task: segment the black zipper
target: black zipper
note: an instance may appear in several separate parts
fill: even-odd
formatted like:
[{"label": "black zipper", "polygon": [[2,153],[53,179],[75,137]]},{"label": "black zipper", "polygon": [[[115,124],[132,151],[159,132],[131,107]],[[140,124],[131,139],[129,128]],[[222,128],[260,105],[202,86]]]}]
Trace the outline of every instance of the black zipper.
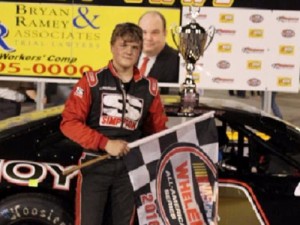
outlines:
[{"label": "black zipper", "polygon": [[120,79],[117,80],[119,80],[119,84],[122,94],[123,105],[122,112],[121,128],[123,128],[124,123],[124,119],[126,111],[126,98],[127,94],[124,88],[124,85]]}]

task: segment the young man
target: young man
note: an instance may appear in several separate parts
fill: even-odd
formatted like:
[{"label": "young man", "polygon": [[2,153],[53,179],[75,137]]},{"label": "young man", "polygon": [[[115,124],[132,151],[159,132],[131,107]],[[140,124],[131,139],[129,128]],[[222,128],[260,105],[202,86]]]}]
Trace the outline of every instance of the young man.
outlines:
[{"label": "young man", "polygon": [[[139,25],[143,31],[143,51],[140,57],[138,68],[142,67],[145,57],[149,58],[148,59],[147,66],[143,75],[148,76],[155,78],[160,82],[166,82],[177,83],[179,78],[179,55],[178,51],[170,47],[166,42],[166,38],[167,34],[165,17],[158,11],[148,11],[140,17],[139,21]],[[168,92],[167,89],[163,89],[164,92]]]},{"label": "young man", "polygon": [[156,79],[143,77],[135,66],[141,51],[143,42],[142,31],[137,25],[130,23],[125,23],[116,25],[111,38],[111,50],[113,57],[107,66],[96,72],[87,72],[74,87],[66,103],[62,115],[61,130],[68,137],[83,146],[82,162],[86,161],[103,154],[110,154],[111,158],[87,167],[81,170],[78,182],[76,208],[76,225],[106,225],[109,223],[104,221],[105,213],[109,202],[111,215],[112,225],[129,225],[133,217],[134,207],[134,201],[132,187],[122,157],[129,152],[128,143],[136,140],[142,137],[165,129],[167,119],[161,102]]}]

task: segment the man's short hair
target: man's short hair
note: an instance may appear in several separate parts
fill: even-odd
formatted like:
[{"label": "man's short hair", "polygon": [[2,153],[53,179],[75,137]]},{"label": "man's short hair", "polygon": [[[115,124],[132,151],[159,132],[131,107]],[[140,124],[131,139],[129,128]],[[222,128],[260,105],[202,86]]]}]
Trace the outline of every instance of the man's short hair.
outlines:
[{"label": "man's short hair", "polygon": [[137,25],[132,23],[120,23],[122,24],[117,24],[114,29],[111,37],[110,44],[113,45],[118,37],[120,37],[124,39],[125,41],[130,42],[137,42],[141,43],[141,47],[143,43],[143,32],[141,28]]},{"label": "man's short hair", "polygon": [[140,22],[144,16],[150,14],[159,16],[162,21],[163,29],[166,30],[166,20],[163,14],[158,11],[148,11],[144,13],[139,19],[138,23],[140,24]]}]

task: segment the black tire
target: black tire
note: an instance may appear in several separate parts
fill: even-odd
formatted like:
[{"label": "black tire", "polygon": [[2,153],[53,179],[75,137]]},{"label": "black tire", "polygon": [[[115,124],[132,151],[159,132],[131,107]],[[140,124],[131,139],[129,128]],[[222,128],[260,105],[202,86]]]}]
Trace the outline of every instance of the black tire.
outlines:
[{"label": "black tire", "polygon": [[43,194],[31,193],[24,193],[11,196],[4,199],[0,202],[0,225],[73,225],[73,220],[71,216],[58,200],[52,196]]}]

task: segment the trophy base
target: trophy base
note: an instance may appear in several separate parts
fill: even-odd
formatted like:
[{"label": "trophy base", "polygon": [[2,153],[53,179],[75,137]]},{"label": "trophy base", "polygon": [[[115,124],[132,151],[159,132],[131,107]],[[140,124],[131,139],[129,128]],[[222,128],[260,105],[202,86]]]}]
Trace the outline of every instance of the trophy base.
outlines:
[{"label": "trophy base", "polygon": [[183,105],[179,102],[174,102],[170,103],[164,103],[164,106],[166,115],[174,117],[194,117],[199,115],[203,113],[201,109],[200,111],[200,105],[196,104],[193,108],[189,108],[188,110],[182,106]]},{"label": "trophy base", "polygon": [[211,111],[211,109],[209,109],[203,104],[202,104],[200,100],[199,103],[195,105],[194,106],[192,111],[184,111],[184,109],[181,100],[181,95],[161,95],[163,102],[166,115],[172,117],[196,117]]},{"label": "trophy base", "polygon": [[180,117],[194,117],[195,115],[195,113],[193,112],[179,112],[181,111],[177,112],[177,116]]},{"label": "trophy base", "polygon": [[182,103],[178,112],[177,111],[178,116],[180,116],[191,117],[195,115],[194,110],[197,105],[189,106],[190,107],[182,106]]},{"label": "trophy base", "polygon": [[172,117],[195,117],[203,114],[209,111],[209,110],[204,109],[203,107],[199,105],[195,106],[195,107],[192,112],[184,112],[180,103],[172,103],[170,104],[165,104],[164,106],[166,115]]},{"label": "trophy base", "polygon": [[193,91],[189,92],[182,92],[180,98],[181,96],[181,107],[179,112],[177,113],[180,115],[190,117],[195,115],[194,111],[195,109],[199,104],[199,94],[195,92],[195,90],[194,89],[190,89]]}]

